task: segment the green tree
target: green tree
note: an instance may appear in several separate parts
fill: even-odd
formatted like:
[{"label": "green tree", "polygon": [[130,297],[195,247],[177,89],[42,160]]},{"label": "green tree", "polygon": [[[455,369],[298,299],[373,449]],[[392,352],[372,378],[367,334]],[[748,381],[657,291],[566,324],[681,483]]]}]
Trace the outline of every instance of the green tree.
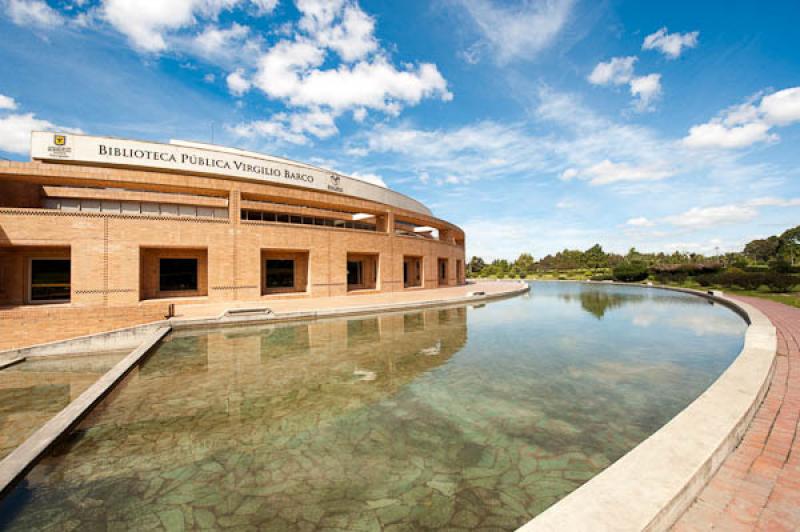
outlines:
[{"label": "green tree", "polygon": [[795,260],[800,257],[800,226],[795,227],[787,230],[779,237],[779,251],[781,255],[787,259],[793,267],[795,264]]},{"label": "green tree", "polygon": [[481,257],[473,256],[470,261],[468,266],[469,272],[474,274],[478,274],[486,267],[485,261]]},{"label": "green tree", "polygon": [[536,264],[534,259],[532,255],[528,253],[522,253],[517,259],[514,264],[514,266],[518,272],[527,275],[533,273],[535,270]]},{"label": "green tree", "polygon": [[605,253],[599,244],[596,244],[584,252],[583,258],[587,266],[595,270],[601,267],[606,266],[607,262],[607,258]]},{"label": "green tree", "polygon": [[754,260],[764,263],[775,257],[782,243],[782,237],[772,236],[766,239],[757,239],[750,242],[744,247],[744,254]]}]

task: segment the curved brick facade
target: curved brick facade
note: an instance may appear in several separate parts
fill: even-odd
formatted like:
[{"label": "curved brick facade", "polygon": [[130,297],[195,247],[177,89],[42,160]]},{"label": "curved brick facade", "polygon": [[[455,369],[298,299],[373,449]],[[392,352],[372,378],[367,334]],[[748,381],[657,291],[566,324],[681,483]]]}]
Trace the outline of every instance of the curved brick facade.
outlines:
[{"label": "curved brick facade", "polygon": [[[174,301],[189,302],[335,296],[369,290],[383,292],[462,284],[464,280],[464,233],[458,227],[424,213],[338,193],[222,176],[49,162],[0,162],[0,308],[35,304],[140,308]],[[50,260],[69,260],[69,287],[47,268]],[[169,279],[169,269],[184,268],[195,264],[195,276],[184,276],[177,285]],[[68,300],[54,301],[67,293]]]}]

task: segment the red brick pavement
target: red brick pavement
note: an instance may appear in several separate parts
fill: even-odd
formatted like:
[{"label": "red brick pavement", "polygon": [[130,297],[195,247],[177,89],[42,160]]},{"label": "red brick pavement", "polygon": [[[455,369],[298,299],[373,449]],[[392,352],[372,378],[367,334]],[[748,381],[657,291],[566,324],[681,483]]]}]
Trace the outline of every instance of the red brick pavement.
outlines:
[{"label": "red brick pavement", "polygon": [[757,298],[740,297],[741,300],[757,308],[769,318],[777,329],[778,349],[775,371],[767,394],[740,444],[723,463],[692,505],[673,527],[676,531],[719,530],[800,530],[800,438],[798,424],[800,416],[800,309]]}]

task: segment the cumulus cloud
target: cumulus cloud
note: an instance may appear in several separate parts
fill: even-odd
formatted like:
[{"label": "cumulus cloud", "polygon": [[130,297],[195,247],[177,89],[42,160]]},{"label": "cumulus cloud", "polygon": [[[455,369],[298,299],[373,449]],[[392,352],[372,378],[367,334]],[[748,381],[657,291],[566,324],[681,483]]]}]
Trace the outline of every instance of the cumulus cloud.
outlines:
[{"label": "cumulus cloud", "polygon": [[351,62],[365,57],[378,49],[378,44],[373,34],[374,30],[374,20],[356,5],[349,3],[344,0],[298,0],[297,7],[303,14],[298,26],[309,35],[321,46],[335,51],[344,61]]},{"label": "cumulus cloud", "polygon": [[747,147],[757,143],[778,141],[779,137],[773,128],[800,122],[800,87],[792,87],[763,96],[757,104],[757,97],[746,102],[727,108],[706,123],[692,126],[683,141],[686,146],[693,148],[710,148],[733,149]]},{"label": "cumulus cloud", "polygon": [[446,101],[452,98],[445,81],[434,64],[423,64],[399,71],[382,56],[369,61],[359,62],[352,66],[342,65],[334,69],[323,69],[313,68],[321,63],[324,57],[322,50],[304,42],[288,42],[284,41],[266,53],[260,61],[259,69],[254,78],[254,84],[270,97],[285,100],[291,105],[300,107],[317,106],[327,106],[339,112],[354,108],[376,109],[391,114],[397,114],[404,104],[418,104],[423,98],[437,96]]},{"label": "cumulus cloud", "polygon": [[221,28],[213,24],[206,27],[198,34],[191,39],[189,46],[195,54],[206,59],[222,62],[228,62],[244,52],[251,51],[257,51],[257,43],[248,40],[251,28],[234,22],[227,28]]},{"label": "cumulus cloud", "polygon": [[740,223],[749,222],[758,216],[758,210],[750,206],[742,205],[727,205],[707,207],[695,207],[677,215],[665,217],[664,221],[673,225],[681,227],[700,228]]},{"label": "cumulus cloud", "polygon": [[763,114],[765,120],[769,123],[775,125],[788,125],[792,123],[800,121],[800,87],[794,87],[770,94],[763,97],[760,105],[760,110]]},{"label": "cumulus cloud", "polygon": [[711,122],[691,127],[688,135],[684,140],[686,145],[693,148],[739,148],[749,146],[755,143],[778,139],[775,135],[769,133],[769,125],[762,122],[756,121],[737,126],[728,126],[720,122]]},{"label": "cumulus cloud", "polygon": [[279,113],[274,115],[268,120],[260,120],[238,124],[228,129],[237,136],[246,138],[263,137],[292,144],[304,145],[310,141],[306,135],[310,134],[319,138],[329,138],[338,132],[333,115],[319,109],[315,109],[300,113]]},{"label": "cumulus cloud", "polygon": [[380,187],[387,188],[387,185],[382,177],[376,174],[372,173],[368,173],[352,172],[353,173],[344,174],[354,178]]},{"label": "cumulus cloud", "polygon": [[642,111],[651,109],[653,102],[659,98],[661,94],[661,74],[654,73],[644,76],[636,77],[630,80],[630,92],[636,99],[635,106],[637,110]]},{"label": "cumulus cloud", "polygon": [[634,108],[640,112],[651,110],[653,103],[661,96],[661,75],[657,73],[641,76],[634,76],[634,66],[637,60],[636,56],[628,56],[624,57],[615,57],[608,61],[598,63],[587,78],[590,83],[601,86],[622,85],[627,84],[634,99]]},{"label": "cumulus cloud", "polygon": [[23,155],[29,153],[30,149],[30,139],[32,131],[46,131],[55,130],[74,133],[81,133],[79,129],[58,126],[46,120],[37,118],[34,113],[27,113],[23,114],[13,114],[0,118],[0,151]]},{"label": "cumulus cloud", "polygon": [[559,179],[563,181],[570,181],[578,176],[579,174],[578,170],[574,168],[567,168],[560,174]]},{"label": "cumulus cloud", "polygon": [[634,68],[634,64],[638,59],[634,56],[629,56],[625,57],[616,57],[607,62],[601,62],[596,65],[592,72],[588,77],[589,82],[596,85],[622,85],[630,82],[633,77]]},{"label": "cumulus cloud", "polygon": [[597,185],[605,185],[622,182],[630,182],[651,181],[660,180],[671,176],[674,172],[668,169],[648,166],[640,166],[623,163],[615,163],[607,159],[585,169],[582,173],[589,179],[590,184]]},{"label": "cumulus cloud", "polygon": [[762,198],[757,198],[748,202],[748,205],[758,207],[766,206],[779,207],[789,207],[800,206],[800,198],[793,198],[789,199],[770,197],[764,197]]},{"label": "cumulus cloud", "polygon": [[[311,110],[320,110],[334,120],[344,113],[351,111],[355,120],[363,121],[371,110],[397,116],[405,106],[416,105],[426,98],[438,98],[444,101],[452,99],[447,83],[435,65],[429,63],[407,64],[399,68],[392,64],[387,54],[380,47],[374,35],[374,20],[360,9],[356,3],[349,0],[298,0],[297,6],[302,16],[297,24],[297,31],[290,37],[279,40],[259,56],[254,72],[249,74],[243,71],[236,73],[228,87],[235,93],[240,93],[254,86],[271,99],[280,101],[296,114],[305,115]],[[316,136],[316,129],[300,128],[292,133],[304,132]],[[336,128],[325,127],[321,131],[327,134]],[[340,58],[338,65],[332,61],[332,56]],[[268,131],[256,127],[255,131]]]},{"label": "cumulus cloud", "polygon": [[[269,0],[173,0],[169,1],[103,0],[100,10],[101,16],[118,31],[127,37],[133,47],[143,52],[156,53],[165,51],[169,45],[168,39],[174,31],[194,26],[201,20],[216,20],[222,12],[240,6],[253,5],[260,14],[270,12],[275,6],[277,2]],[[211,48],[234,36],[230,34],[243,31],[242,26],[233,25],[229,30],[221,30],[211,27],[200,34],[198,46],[206,46]]]},{"label": "cumulus cloud", "polygon": [[238,69],[226,76],[226,83],[230,92],[239,97],[249,90],[251,86],[251,82],[244,77],[244,69]]},{"label": "cumulus cloud", "polygon": [[13,110],[17,108],[17,104],[15,100],[11,97],[1,94],[0,95],[0,110]]},{"label": "cumulus cloud", "polygon": [[697,31],[685,33],[668,33],[667,27],[663,27],[656,32],[645,37],[642,47],[643,50],[657,50],[661,52],[669,59],[676,59],[681,55],[684,49],[693,48],[697,46],[699,34]]},{"label": "cumulus cloud", "polygon": [[627,220],[626,224],[631,226],[638,227],[650,227],[655,225],[655,222],[652,221],[645,217],[635,217]]},{"label": "cumulus cloud", "polygon": [[[460,4],[465,8],[493,52],[495,60],[502,65],[513,60],[528,60],[534,58],[543,50],[550,46],[567,23],[574,4],[574,0],[525,0],[516,6],[500,5],[492,0],[460,0]],[[473,56],[477,49],[473,46],[468,54],[472,62],[478,60]]]},{"label": "cumulus cloud", "polygon": [[21,26],[53,27],[64,23],[63,17],[55,10],[42,0],[8,0],[6,4],[7,12],[14,23]]}]

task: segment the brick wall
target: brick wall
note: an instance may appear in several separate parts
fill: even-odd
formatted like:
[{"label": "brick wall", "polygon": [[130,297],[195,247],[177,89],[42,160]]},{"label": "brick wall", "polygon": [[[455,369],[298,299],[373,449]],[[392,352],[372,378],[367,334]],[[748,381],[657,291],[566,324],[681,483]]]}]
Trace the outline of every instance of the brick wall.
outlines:
[{"label": "brick wall", "polygon": [[0,351],[56,341],[148,323],[163,319],[167,312],[168,303],[150,303],[146,305],[123,307],[92,308],[51,305],[44,307],[25,307],[0,311]]}]

